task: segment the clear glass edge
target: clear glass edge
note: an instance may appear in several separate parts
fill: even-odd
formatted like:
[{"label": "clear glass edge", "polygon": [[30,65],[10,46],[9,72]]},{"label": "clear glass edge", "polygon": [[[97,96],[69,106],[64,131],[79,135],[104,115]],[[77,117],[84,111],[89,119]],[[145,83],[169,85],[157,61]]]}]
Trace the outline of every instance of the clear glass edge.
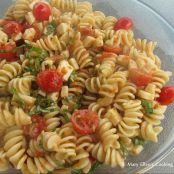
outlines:
[{"label": "clear glass edge", "polygon": [[[148,165],[150,166],[143,167],[136,172],[134,173],[137,174],[142,174],[148,171],[154,167],[155,165],[159,163],[165,158],[172,152],[174,151],[174,140],[167,149],[167,150],[164,151],[159,154],[156,158],[149,161],[147,162],[153,162],[154,166],[152,165]],[[136,1],[140,5],[144,7],[148,10],[150,11],[167,25],[171,30],[174,34],[174,29],[172,25],[161,15],[155,10],[145,3],[139,0],[133,0]]]}]

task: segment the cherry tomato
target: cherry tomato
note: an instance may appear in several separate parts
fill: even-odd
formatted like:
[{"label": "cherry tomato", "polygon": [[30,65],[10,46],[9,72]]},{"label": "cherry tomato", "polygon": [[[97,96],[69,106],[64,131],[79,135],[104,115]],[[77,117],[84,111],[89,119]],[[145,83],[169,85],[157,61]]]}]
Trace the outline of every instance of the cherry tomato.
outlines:
[{"label": "cherry tomato", "polygon": [[164,105],[168,105],[172,103],[174,100],[174,87],[166,86],[167,87],[163,87],[161,90],[161,92],[159,98],[157,98],[157,100],[160,104]]},{"label": "cherry tomato", "polygon": [[88,27],[81,27],[79,30],[82,35],[87,36],[94,36],[95,34],[95,32],[92,28]]},{"label": "cherry tomato", "polygon": [[99,125],[99,118],[96,113],[87,109],[83,109],[85,110],[79,110],[73,113],[72,118],[71,116],[71,120],[74,130],[78,133],[83,135],[92,134],[95,132]]},{"label": "cherry tomato", "polygon": [[6,33],[11,36],[13,34],[17,34],[23,31],[23,28],[21,24],[15,21],[11,21],[9,22],[3,26],[3,28],[5,32]]},{"label": "cherry tomato", "polygon": [[152,78],[152,74],[148,73],[150,74],[145,73],[142,71],[138,69],[132,68],[134,69],[130,69],[129,72],[129,79],[135,84],[139,87],[145,86],[149,84],[151,82]]},{"label": "cherry tomato", "polygon": [[14,61],[18,59],[15,52],[12,52],[15,47],[16,47],[15,43],[9,43],[11,42],[4,44],[0,43],[0,50],[4,52],[0,52],[0,59],[6,59],[8,61]]},{"label": "cherry tomato", "polygon": [[98,63],[99,63],[103,62],[103,60],[109,57],[113,56],[113,53],[109,52],[102,52],[104,53],[100,56],[96,57]]},{"label": "cherry tomato", "polygon": [[18,57],[17,57],[15,52],[2,52],[4,53],[0,53],[0,59],[6,59],[8,61],[14,61],[18,60]]},{"label": "cherry tomato", "polygon": [[40,88],[41,89],[46,92],[55,92],[60,90],[63,84],[63,80],[62,75],[55,70],[53,70],[49,69],[51,70],[47,70],[40,72],[37,76],[37,83]]},{"label": "cherry tomato", "polygon": [[41,21],[48,20],[51,14],[51,10],[48,4],[47,4],[43,2],[39,2],[35,4],[33,8],[33,13],[36,19],[36,20]]},{"label": "cherry tomato", "polygon": [[46,124],[46,120],[41,116],[35,115],[36,116],[32,116],[31,121],[32,119],[32,126],[30,128],[30,137],[32,138],[36,138],[40,135],[43,130],[46,130],[47,126]]},{"label": "cherry tomato", "polygon": [[116,30],[124,29],[127,30],[131,29],[133,27],[133,23],[132,19],[131,19],[127,17],[123,17],[119,19],[118,20],[115,25],[114,28]]},{"label": "cherry tomato", "polygon": [[25,125],[22,127],[24,135],[28,136],[35,139],[36,138],[40,135],[43,130],[47,131],[46,130],[47,126],[45,118],[42,117],[42,116],[34,115],[36,116],[32,116],[31,121],[32,119],[32,124],[30,125]]},{"label": "cherry tomato", "polygon": [[122,52],[122,48],[116,47],[112,47],[105,45],[104,44],[103,48],[105,52],[109,52],[117,54],[120,54]]}]

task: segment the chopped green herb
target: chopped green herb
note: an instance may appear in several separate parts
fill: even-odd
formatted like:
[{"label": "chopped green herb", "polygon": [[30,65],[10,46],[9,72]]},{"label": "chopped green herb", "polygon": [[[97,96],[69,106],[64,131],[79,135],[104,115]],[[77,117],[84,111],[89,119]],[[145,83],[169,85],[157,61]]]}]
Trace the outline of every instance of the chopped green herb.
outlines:
[{"label": "chopped green herb", "polygon": [[137,137],[133,139],[133,143],[136,145],[140,145],[144,146],[145,144],[145,140],[139,137]]},{"label": "chopped green herb", "polygon": [[35,101],[36,108],[35,106],[34,110],[30,111],[30,113],[28,114],[33,115],[41,113],[45,113],[57,111],[59,110],[57,104],[52,100],[47,98],[40,95],[39,94],[36,98],[36,103]]},{"label": "chopped green herb", "polygon": [[92,166],[89,172],[87,173],[90,174],[94,174],[95,170],[101,165],[104,164],[98,161],[96,161]]},{"label": "chopped green herb", "polygon": [[75,71],[73,71],[70,76],[68,80],[68,82],[69,84],[75,81],[75,80],[77,76],[77,72]]},{"label": "chopped green herb", "polygon": [[142,100],[141,103],[144,108],[146,113],[151,114],[153,113],[153,107],[152,102],[150,102],[146,100]]},{"label": "chopped green herb", "polygon": [[81,100],[82,96],[79,96],[71,95],[69,96],[64,98],[63,101],[64,103],[65,101],[65,105],[67,102],[67,105],[71,105],[69,107],[69,112],[72,113],[76,110],[80,108],[81,106]]},{"label": "chopped green herb", "polygon": [[47,35],[49,35],[55,32],[57,27],[56,21],[54,21],[50,22],[47,26]]},{"label": "chopped green herb", "polygon": [[30,47],[26,53],[26,58],[29,59],[29,66],[25,68],[25,71],[27,71],[31,72],[31,74],[35,75],[40,71],[41,63],[46,59],[44,58],[48,57],[48,52],[40,48],[31,47],[31,49]]},{"label": "chopped green herb", "polygon": [[73,173],[78,174],[83,174],[85,173],[81,170],[77,170],[73,169],[73,171],[72,169]]},{"label": "chopped green herb", "polygon": [[70,120],[68,116],[68,109],[64,109],[61,111],[60,112],[68,123]]},{"label": "chopped green herb", "polygon": [[125,158],[128,156],[129,152],[126,147],[122,144],[120,144],[120,148],[123,156]]},{"label": "chopped green herb", "polygon": [[13,88],[12,88],[11,92],[17,100],[22,108],[26,107],[25,106],[25,101],[20,97],[18,92],[17,89]]}]

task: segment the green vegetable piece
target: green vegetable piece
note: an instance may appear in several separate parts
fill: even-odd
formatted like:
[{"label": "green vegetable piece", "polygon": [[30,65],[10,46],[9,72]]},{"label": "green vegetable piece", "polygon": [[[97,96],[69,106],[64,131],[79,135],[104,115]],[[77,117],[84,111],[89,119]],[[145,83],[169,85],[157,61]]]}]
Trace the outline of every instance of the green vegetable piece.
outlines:
[{"label": "green vegetable piece", "polygon": [[75,81],[75,80],[77,76],[77,72],[75,71],[73,71],[70,76],[68,80],[68,82],[69,84]]},{"label": "green vegetable piece", "polygon": [[40,71],[41,63],[46,59],[44,58],[48,57],[48,52],[40,48],[30,47],[29,45],[29,48],[27,52],[26,53],[26,58],[29,59],[29,66],[25,68],[25,71],[28,71],[32,73],[30,74],[36,75],[38,75],[36,74]]},{"label": "green vegetable piece", "polygon": [[98,161],[96,161],[92,166],[89,172],[87,173],[90,174],[94,174],[94,173],[99,166],[103,164],[104,163],[102,163]]},{"label": "green vegetable piece", "polygon": [[137,137],[133,139],[133,143],[136,145],[140,145],[144,146],[145,144],[145,140],[139,137]]},{"label": "green vegetable piece", "polygon": [[144,108],[146,113],[151,114],[153,113],[153,107],[152,102],[150,102],[146,100],[142,100],[141,103]]},{"label": "green vegetable piece", "polygon": [[50,22],[47,26],[47,35],[49,35],[55,32],[57,27],[56,21],[54,21]]},{"label": "green vegetable piece", "polygon": [[59,110],[57,105],[53,100],[49,99],[46,97],[44,97],[40,95],[39,94],[36,98],[35,104],[36,106],[34,110],[30,111],[29,115],[30,113],[30,115],[34,115],[42,113],[47,113],[57,111]]},{"label": "green vegetable piece", "polygon": [[18,92],[16,88],[12,88],[11,92],[16,98],[22,108],[26,107],[25,106],[25,101],[20,97]]},{"label": "green vegetable piece", "polygon": [[61,113],[67,122],[71,121],[70,120],[68,116],[68,109],[64,109],[59,113]]},{"label": "green vegetable piece", "polygon": [[72,169],[73,173],[78,174],[83,174],[85,173],[81,170],[77,170],[73,169],[73,171]]},{"label": "green vegetable piece", "polygon": [[124,145],[120,143],[120,149],[124,158],[125,158],[129,155],[129,151],[127,149]]}]

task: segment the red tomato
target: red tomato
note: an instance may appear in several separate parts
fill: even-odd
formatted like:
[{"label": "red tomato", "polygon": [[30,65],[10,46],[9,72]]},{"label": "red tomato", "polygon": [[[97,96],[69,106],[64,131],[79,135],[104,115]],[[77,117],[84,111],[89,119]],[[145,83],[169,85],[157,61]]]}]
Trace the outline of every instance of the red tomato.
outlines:
[{"label": "red tomato", "polygon": [[6,59],[8,61],[14,61],[18,59],[15,52],[12,52],[12,50],[16,47],[15,43],[8,43],[4,44],[0,43],[0,50],[3,50],[3,52],[0,52],[0,59]]},{"label": "red tomato", "polygon": [[113,56],[113,53],[109,52],[102,52],[104,53],[100,56],[96,57],[98,63],[99,63],[103,62],[103,60],[109,57]]},{"label": "red tomato", "polygon": [[149,84],[151,82],[152,78],[152,74],[148,73],[150,74],[145,73],[142,71],[138,69],[132,68],[134,69],[130,69],[129,72],[129,79],[135,84],[139,87],[145,86]]},{"label": "red tomato", "polygon": [[114,47],[116,48],[113,47],[109,47],[111,46],[104,45],[103,48],[105,52],[109,52],[117,54],[120,54],[122,52],[122,48],[116,47],[118,48]]},{"label": "red tomato", "polygon": [[2,52],[4,53],[0,53],[0,59],[6,59],[8,61],[15,61],[19,58],[17,57],[15,52]]},{"label": "red tomato", "polygon": [[3,26],[3,28],[5,32],[6,33],[11,36],[13,34],[17,34],[21,32],[22,32],[23,28],[21,24],[17,22],[13,21],[11,21],[9,22]]},{"label": "red tomato", "polygon": [[71,116],[71,120],[74,130],[78,133],[84,135],[91,134],[95,132],[99,125],[99,118],[96,113],[87,109],[83,109],[85,110],[79,110],[73,113],[72,118]]},{"label": "red tomato", "polygon": [[51,10],[48,4],[41,2],[39,2],[35,4],[33,8],[33,13],[35,17],[38,21],[41,21],[48,20],[51,14]]},{"label": "red tomato", "polygon": [[37,76],[37,83],[40,88],[41,89],[46,92],[55,92],[60,90],[63,84],[63,80],[62,75],[55,70],[53,70],[49,69],[51,70],[47,70],[40,72]]},{"label": "red tomato", "polygon": [[95,34],[95,32],[92,28],[88,27],[81,27],[79,30],[82,35],[87,36],[94,36]]},{"label": "red tomato", "polygon": [[31,121],[32,119],[32,126],[30,128],[30,132],[29,134],[31,138],[36,138],[40,135],[43,130],[46,130],[47,126],[46,124],[46,120],[41,116],[35,115],[37,116],[32,116]]},{"label": "red tomato", "polygon": [[116,23],[114,27],[115,30],[118,30],[123,29],[128,30],[132,28],[133,27],[133,23],[132,19],[131,19],[127,17],[123,17],[119,19]]},{"label": "red tomato", "polygon": [[161,92],[159,98],[157,98],[157,100],[160,104],[164,105],[168,105],[172,103],[174,100],[174,87],[173,87],[166,86],[165,88],[164,86],[161,90]]}]

